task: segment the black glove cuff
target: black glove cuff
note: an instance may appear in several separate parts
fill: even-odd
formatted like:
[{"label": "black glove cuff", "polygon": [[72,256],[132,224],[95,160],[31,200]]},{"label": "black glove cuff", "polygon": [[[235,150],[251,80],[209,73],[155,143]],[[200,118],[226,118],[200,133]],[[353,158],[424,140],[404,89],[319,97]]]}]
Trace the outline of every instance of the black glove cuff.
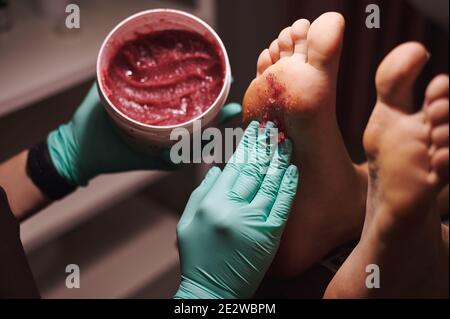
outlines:
[{"label": "black glove cuff", "polygon": [[75,191],[76,187],[68,183],[58,172],[52,161],[48,148],[47,142],[43,141],[30,148],[29,151],[27,161],[27,173],[35,185],[41,190],[44,195],[53,200],[58,200]]}]

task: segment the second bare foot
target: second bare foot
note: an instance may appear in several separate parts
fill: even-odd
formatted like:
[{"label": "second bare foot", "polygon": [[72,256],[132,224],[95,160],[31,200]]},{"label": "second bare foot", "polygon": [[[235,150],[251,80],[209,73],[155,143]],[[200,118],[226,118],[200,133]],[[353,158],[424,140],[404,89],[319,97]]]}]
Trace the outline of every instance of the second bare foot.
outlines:
[{"label": "second bare foot", "polygon": [[[424,47],[417,43],[406,43],[396,48],[387,56],[378,69],[376,81],[378,96],[378,100],[364,135],[364,144],[369,164],[369,185],[366,217],[363,232],[359,243],[333,279],[326,291],[326,297],[352,298],[383,297],[412,298],[426,297],[431,298],[448,297],[448,256],[448,241],[443,240],[439,211],[433,208],[439,194],[448,182],[449,137],[448,132],[448,75],[437,76],[428,86],[423,109],[417,113],[412,113],[412,100],[413,84],[430,56]],[[379,286],[367,285],[367,267],[375,265],[379,270]]]}]

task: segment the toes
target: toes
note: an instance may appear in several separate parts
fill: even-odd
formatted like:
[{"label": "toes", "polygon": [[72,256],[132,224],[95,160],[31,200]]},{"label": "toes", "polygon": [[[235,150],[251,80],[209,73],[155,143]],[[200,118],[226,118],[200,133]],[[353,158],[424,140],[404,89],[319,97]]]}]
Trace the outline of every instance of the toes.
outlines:
[{"label": "toes", "polygon": [[433,126],[435,127],[449,122],[449,102],[448,98],[444,98],[435,101],[429,105],[426,109],[426,113],[428,118]]},{"label": "toes", "polygon": [[439,99],[446,98],[448,99],[449,95],[449,79],[448,75],[444,74],[436,76],[432,81],[431,81],[426,90],[425,99],[425,105],[427,106]]},{"label": "toes", "polygon": [[268,49],[265,49],[260,55],[258,59],[257,68],[257,75],[260,76],[266,69],[272,65],[272,59],[270,53]]},{"label": "toes", "polygon": [[294,44],[293,40],[291,36],[291,27],[288,27],[281,31],[281,32],[278,38],[278,45],[280,53],[280,58],[292,56],[294,52]]},{"label": "toes", "polygon": [[413,93],[412,88],[416,79],[429,58],[429,54],[423,45],[415,42],[409,42],[399,46],[389,53],[380,65],[377,71],[376,78],[376,85],[379,99],[386,104],[395,107],[400,110],[406,112],[411,112],[413,106],[412,99]]},{"label": "toes", "polygon": [[449,120],[449,79],[447,75],[438,75],[430,83],[427,88],[425,95],[424,109],[429,120],[432,126],[431,135],[431,165],[442,183],[448,183],[449,171],[449,128],[448,124]]},{"label": "toes", "polygon": [[307,60],[307,48],[308,50],[307,41],[307,37],[310,26],[310,22],[305,19],[300,19],[295,22],[292,26],[291,31],[291,37],[294,43],[294,53],[300,55],[305,63]]},{"label": "toes", "polygon": [[449,145],[449,126],[447,125],[442,125],[433,129],[431,133],[431,137],[432,145],[437,149],[450,146]]},{"label": "toes", "polygon": [[308,63],[320,70],[337,72],[337,68],[339,63],[340,54],[343,38],[345,26],[345,20],[339,13],[331,12],[323,14],[312,23],[309,29],[307,37],[308,47]]},{"label": "toes", "polygon": [[278,42],[278,39],[277,39],[273,41],[269,47],[269,51],[273,65],[274,64],[280,59],[280,54]]}]

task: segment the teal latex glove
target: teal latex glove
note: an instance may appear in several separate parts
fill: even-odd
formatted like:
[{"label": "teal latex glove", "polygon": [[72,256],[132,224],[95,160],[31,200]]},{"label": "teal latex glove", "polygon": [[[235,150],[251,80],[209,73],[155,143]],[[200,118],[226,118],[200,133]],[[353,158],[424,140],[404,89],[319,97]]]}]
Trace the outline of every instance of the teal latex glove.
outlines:
[{"label": "teal latex glove", "polygon": [[[124,143],[118,135],[100,101],[95,83],[87,95],[85,99],[76,112],[72,120],[50,133],[47,139],[50,155],[59,174],[71,184],[77,186],[85,186],[89,180],[100,174],[144,169],[165,170],[175,167],[168,159],[167,152],[162,151],[159,156],[150,156],[134,150]],[[241,113],[241,108],[239,104],[234,103],[224,106],[219,117],[222,123]]]},{"label": "teal latex glove", "polygon": [[202,183],[192,194],[177,227],[177,233],[182,277],[180,287],[174,298],[248,298],[252,296],[263,278],[275,255],[296,192],[298,180],[297,166],[289,165],[292,149],[290,141],[285,141],[276,150],[266,143],[273,123],[268,123],[265,129],[260,130],[258,122],[252,122],[247,129],[245,134],[235,153],[222,172],[216,166],[210,170]]}]

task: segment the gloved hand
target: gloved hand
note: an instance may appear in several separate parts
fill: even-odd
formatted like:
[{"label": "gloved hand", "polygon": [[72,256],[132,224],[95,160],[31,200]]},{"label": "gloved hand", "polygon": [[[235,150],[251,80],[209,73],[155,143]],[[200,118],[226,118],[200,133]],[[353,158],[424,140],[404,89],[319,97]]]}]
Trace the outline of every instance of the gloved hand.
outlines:
[{"label": "gloved hand", "polygon": [[265,129],[259,129],[259,122],[252,122],[247,129],[245,134],[235,153],[222,173],[216,166],[210,170],[202,183],[192,194],[177,227],[177,233],[182,277],[180,287],[174,298],[250,298],[259,285],[274,257],[296,192],[298,180],[298,171],[296,165],[289,166],[292,149],[290,141],[287,140],[276,149],[267,143],[273,124],[268,122]]},{"label": "gloved hand", "polygon": [[[49,134],[47,141],[51,158],[58,172],[66,181],[75,186],[84,186],[94,177],[100,174],[145,169],[165,170],[170,169],[174,166],[167,158],[164,151],[158,156],[151,156],[137,152],[125,144],[117,134],[110,119],[101,104],[97,90],[95,83],[70,122],[61,126]],[[219,117],[222,122],[241,113],[241,105],[233,103],[223,107]]]}]

